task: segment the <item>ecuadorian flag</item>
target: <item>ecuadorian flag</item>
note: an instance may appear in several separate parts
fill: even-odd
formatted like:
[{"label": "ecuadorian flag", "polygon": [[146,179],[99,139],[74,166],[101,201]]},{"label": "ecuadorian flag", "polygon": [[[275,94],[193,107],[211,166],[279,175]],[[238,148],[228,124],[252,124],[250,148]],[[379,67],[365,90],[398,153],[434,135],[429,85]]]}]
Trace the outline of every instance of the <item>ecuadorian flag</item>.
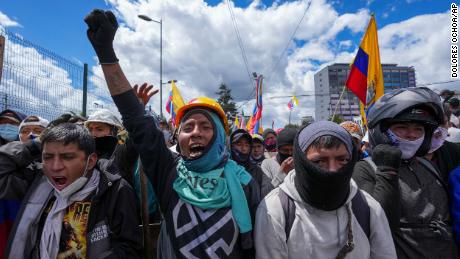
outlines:
[{"label": "ecuadorian flag", "polygon": [[361,103],[361,114],[363,118],[363,123],[366,124],[365,115],[365,111],[378,99],[384,94],[384,88],[383,75],[381,66],[377,32],[377,27],[374,15],[372,15],[364,37],[361,42],[358,52],[351,67],[351,71],[347,80],[346,85],[359,99]]},{"label": "ecuadorian flag", "polygon": [[248,132],[251,134],[261,134],[263,131],[261,123],[263,107],[262,98],[262,87],[263,77],[264,76],[260,75],[256,78],[256,102],[254,106],[253,112],[247,126]]},{"label": "ecuadorian flag", "polygon": [[174,81],[175,80],[171,81],[171,90],[169,94],[168,100],[166,104],[166,110],[171,116],[173,125],[175,121],[175,117],[177,113],[177,110],[184,105],[184,102],[182,97],[176,85]]}]

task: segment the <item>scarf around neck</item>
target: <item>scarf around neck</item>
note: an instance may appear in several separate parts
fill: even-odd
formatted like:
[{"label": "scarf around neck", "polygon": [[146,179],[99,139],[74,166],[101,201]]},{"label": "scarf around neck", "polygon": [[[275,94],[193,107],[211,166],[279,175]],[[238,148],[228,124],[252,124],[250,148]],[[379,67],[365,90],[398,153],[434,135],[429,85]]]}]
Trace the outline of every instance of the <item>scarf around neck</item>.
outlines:
[{"label": "scarf around neck", "polygon": [[231,206],[232,212],[241,234],[252,230],[251,218],[248,203],[242,185],[247,185],[253,177],[242,167],[238,165],[235,161],[228,159],[228,153],[226,147],[226,135],[222,124],[218,116],[212,112],[203,109],[205,115],[210,118],[215,128],[214,132],[215,136],[213,141],[205,154],[198,158],[192,160],[180,159],[176,167],[178,175],[173,184],[173,188],[183,201],[203,209],[217,209]]},{"label": "scarf around neck", "polygon": [[98,186],[100,178],[100,173],[97,169],[93,169],[93,173],[91,177],[83,188],[69,197],[63,197],[56,193],[55,194],[56,199],[53,204],[51,209],[45,221],[40,241],[40,259],[52,259],[57,258],[59,250],[59,244],[61,235],[63,220],[67,207],[76,201],[81,201],[88,197]]}]

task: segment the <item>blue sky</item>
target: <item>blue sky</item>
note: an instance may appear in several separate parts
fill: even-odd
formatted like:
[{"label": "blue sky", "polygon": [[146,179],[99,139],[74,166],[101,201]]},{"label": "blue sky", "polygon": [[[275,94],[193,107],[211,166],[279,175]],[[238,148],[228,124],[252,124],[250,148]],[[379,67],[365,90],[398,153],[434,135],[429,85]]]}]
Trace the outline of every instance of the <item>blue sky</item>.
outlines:
[{"label": "blue sky", "polygon": [[[95,54],[86,37],[86,25],[83,21],[84,16],[94,8],[110,9],[115,11],[121,25],[117,33],[114,44],[120,63],[132,84],[148,82],[159,86],[159,27],[155,24],[150,24],[137,18],[137,14],[146,14],[155,19],[163,19],[163,80],[178,79],[178,85],[185,100],[201,95],[213,97],[219,84],[223,82],[230,87],[240,109],[249,114],[252,110],[252,89],[247,76],[254,71],[264,75],[264,123],[269,125],[273,119],[278,127],[287,121],[289,112],[286,107],[288,99],[269,99],[274,96],[299,95],[312,92],[314,88],[313,75],[323,67],[336,62],[349,63],[353,60],[371,13],[375,13],[378,27],[381,58],[382,62],[415,67],[417,83],[436,82],[450,80],[450,38],[449,34],[451,1],[441,0],[345,0],[315,0],[308,11],[285,55],[281,54],[307,6],[308,0],[273,1],[261,0],[255,2],[247,0],[233,1],[233,8],[249,62],[246,71],[238,44],[226,1],[206,0],[143,0],[139,2],[131,0],[39,0],[2,0],[0,7],[0,25],[34,43],[59,55],[78,63],[88,63],[95,75],[103,76],[95,61]],[[306,97],[301,100],[292,120],[314,113],[314,99]],[[159,95],[152,98],[152,105],[158,111]],[[162,100],[165,105],[169,87],[165,85]],[[454,89],[458,84],[443,85]]]},{"label": "blue sky", "polygon": [[[94,8],[114,8],[103,0],[79,0],[75,1],[47,0],[34,1],[28,0],[2,0],[0,11],[19,23],[22,27],[11,27],[7,29],[20,34],[25,38],[45,48],[52,50],[59,55],[74,60],[78,60],[84,63],[95,64],[93,57],[93,51],[85,36],[86,27],[83,21],[83,17]],[[417,15],[443,12],[449,9],[451,1],[439,0],[413,0],[409,1],[403,0],[377,1],[361,0],[347,0],[345,1],[330,1],[339,13],[354,12],[362,8],[368,8],[377,15],[378,26],[382,27],[390,23],[399,22]],[[355,43],[359,42],[360,35],[355,35],[346,30],[337,35],[337,40],[358,36],[354,38]],[[253,2],[249,0],[232,1],[239,7],[246,8]],[[293,1],[285,1],[261,0],[265,6],[271,6],[275,1],[279,4]],[[205,0],[211,7],[219,4],[223,0]]]}]

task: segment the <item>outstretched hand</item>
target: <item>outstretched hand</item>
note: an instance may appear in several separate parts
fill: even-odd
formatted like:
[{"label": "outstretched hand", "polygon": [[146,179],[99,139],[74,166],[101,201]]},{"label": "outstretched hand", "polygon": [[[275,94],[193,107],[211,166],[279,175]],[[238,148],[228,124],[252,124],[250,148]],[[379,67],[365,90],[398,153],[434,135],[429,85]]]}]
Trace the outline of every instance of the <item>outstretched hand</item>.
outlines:
[{"label": "outstretched hand", "polygon": [[147,83],[143,83],[140,87],[136,84],[133,88],[137,96],[142,102],[144,106],[148,103],[151,97],[157,93],[158,93],[159,90],[157,89],[153,89],[153,85],[148,85]]}]

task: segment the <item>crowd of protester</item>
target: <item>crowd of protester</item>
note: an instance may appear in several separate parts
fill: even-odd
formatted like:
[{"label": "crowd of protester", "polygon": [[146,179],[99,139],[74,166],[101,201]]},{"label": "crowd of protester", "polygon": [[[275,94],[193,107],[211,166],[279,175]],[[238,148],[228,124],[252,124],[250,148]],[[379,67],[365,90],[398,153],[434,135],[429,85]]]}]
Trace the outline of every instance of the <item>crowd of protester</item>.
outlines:
[{"label": "crowd of protester", "polygon": [[[444,91],[439,95],[425,87],[396,90],[382,96],[368,113],[366,130],[354,122],[348,121],[338,124],[328,121],[316,121],[299,129],[287,128],[281,130],[265,129],[262,134],[251,134],[244,129],[231,130],[225,111],[215,100],[199,96],[178,109],[174,122],[156,118],[145,111],[145,106],[157,91],[147,84],[131,86],[120,67],[112,44],[118,25],[115,17],[110,11],[94,10],[84,19],[88,26],[88,37],[99,59],[109,90],[121,116],[121,121],[111,110],[97,109],[87,117],[66,113],[50,122],[36,115],[27,116],[17,110],[9,109],[0,112],[0,258],[312,258],[459,258],[460,230],[460,158],[459,99],[450,91]],[[155,222],[159,228],[148,239],[143,228],[148,228]],[[146,246],[154,246],[156,251],[146,250]]]}]

